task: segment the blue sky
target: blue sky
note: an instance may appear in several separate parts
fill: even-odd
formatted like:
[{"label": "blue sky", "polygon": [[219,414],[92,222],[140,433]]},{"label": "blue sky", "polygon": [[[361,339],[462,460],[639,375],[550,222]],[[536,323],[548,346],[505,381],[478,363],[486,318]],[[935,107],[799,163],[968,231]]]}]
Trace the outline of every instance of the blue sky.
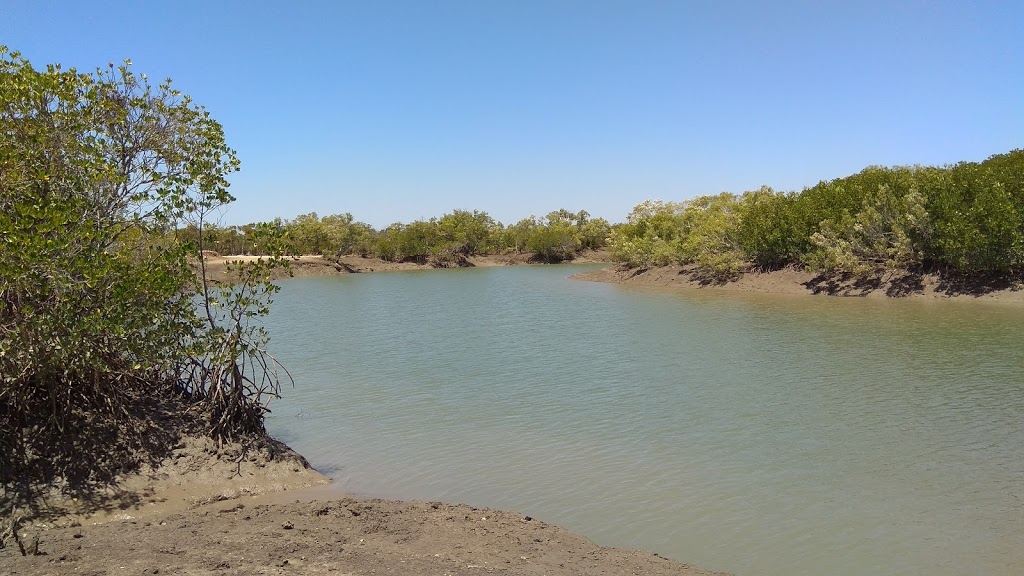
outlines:
[{"label": "blue sky", "polygon": [[566,207],[621,222],[634,205],[648,198],[679,200],[723,191],[740,192],[766,185],[793,191],[876,164],[938,164],[975,160],[1024,146],[1024,2],[840,1],[831,2],[577,1],[335,1],[61,2],[41,0],[0,0],[0,42],[20,51],[38,66],[53,62],[86,69],[131,57],[136,71],[157,78],[169,77],[220,121],[243,163],[230,188],[238,200],[223,216],[228,225],[316,211],[320,215],[345,212],[379,227],[464,209],[482,209],[504,223]]}]

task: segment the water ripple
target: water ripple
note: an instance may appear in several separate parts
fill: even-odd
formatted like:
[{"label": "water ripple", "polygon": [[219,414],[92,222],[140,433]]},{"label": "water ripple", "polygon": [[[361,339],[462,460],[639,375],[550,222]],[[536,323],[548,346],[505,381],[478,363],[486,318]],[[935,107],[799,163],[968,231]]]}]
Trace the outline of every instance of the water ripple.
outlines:
[{"label": "water ripple", "polygon": [[1024,573],[1024,403],[1022,383],[1024,312],[1016,308],[963,304],[747,296],[699,290],[683,295],[623,290],[613,286],[565,281],[574,268],[545,267],[386,274],[291,280],[283,284],[270,325],[276,353],[295,375],[299,385],[275,405],[269,427],[334,476],[343,489],[375,496],[452,500],[515,509],[570,527],[603,544],[644,548],[709,567],[745,574],[901,574]]}]

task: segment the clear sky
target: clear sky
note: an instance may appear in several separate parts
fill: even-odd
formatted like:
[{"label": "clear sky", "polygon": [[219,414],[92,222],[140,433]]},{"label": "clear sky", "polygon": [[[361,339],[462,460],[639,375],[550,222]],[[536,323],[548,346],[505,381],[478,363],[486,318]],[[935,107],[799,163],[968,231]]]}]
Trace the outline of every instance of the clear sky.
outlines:
[{"label": "clear sky", "polygon": [[936,2],[919,0],[807,2],[532,0],[198,1],[77,2],[0,0],[0,42],[20,51],[38,66],[54,62],[86,69],[132,58],[135,70],[155,78],[169,77],[222,123],[243,164],[230,189],[238,200],[223,217],[227,225],[315,211],[321,215],[345,212],[376,226],[438,216],[457,208],[483,210],[505,223],[564,207],[619,221],[644,198],[679,200],[723,191],[742,192],[765,184],[792,191],[873,165],[938,164],[976,160],[1024,146],[1024,4],[1021,0]]}]

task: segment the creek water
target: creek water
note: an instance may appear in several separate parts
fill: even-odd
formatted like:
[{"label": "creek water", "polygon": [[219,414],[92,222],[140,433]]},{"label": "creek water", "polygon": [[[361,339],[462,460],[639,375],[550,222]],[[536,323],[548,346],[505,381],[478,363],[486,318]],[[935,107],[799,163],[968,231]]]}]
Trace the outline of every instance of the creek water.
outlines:
[{"label": "creek water", "polygon": [[736,294],[712,290],[667,292],[569,280],[567,276],[593,266],[551,266],[381,273],[283,281],[268,323],[274,352],[297,382],[273,405],[267,427],[335,479],[340,490],[366,496],[453,501],[519,511],[569,528],[603,545],[640,548],[705,567],[745,575],[1022,574],[1024,564],[1024,306],[989,303]]}]

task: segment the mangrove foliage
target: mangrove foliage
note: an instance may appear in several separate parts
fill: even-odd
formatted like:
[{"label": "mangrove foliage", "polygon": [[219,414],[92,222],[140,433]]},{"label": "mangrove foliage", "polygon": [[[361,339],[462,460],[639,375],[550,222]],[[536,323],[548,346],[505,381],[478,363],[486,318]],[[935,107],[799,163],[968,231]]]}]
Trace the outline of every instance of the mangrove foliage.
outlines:
[{"label": "mangrove foliage", "polygon": [[[268,275],[279,259],[237,265],[231,285],[216,285],[202,274],[202,234],[192,242],[175,230],[187,228],[202,231],[209,216],[231,200],[226,177],[240,166],[234,152],[226,143],[221,125],[167,81],[157,84],[132,71],[130,62],[86,72],[51,65],[39,70],[17,53],[0,46],[0,497],[1,507],[32,500],[37,491],[50,486],[81,494],[167,448],[185,420],[218,439],[235,439],[262,434],[267,400],[278,393],[278,368],[264,348],[269,337],[251,321],[266,313],[274,287]],[[274,255],[278,234],[273,226],[254,226],[249,238]]]},{"label": "mangrove foliage", "polygon": [[[559,262],[572,259],[584,250],[605,247],[613,226],[604,218],[592,218],[587,211],[571,212],[562,208],[541,218],[532,216],[508,226],[496,221],[485,212],[457,210],[439,217],[407,223],[395,223],[379,231],[365,223],[356,221],[350,213],[320,217],[315,213],[300,215],[291,220],[276,219],[263,225],[272,226],[280,232],[286,251],[293,255],[309,254],[331,256],[357,255],[393,262],[435,263],[443,265],[461,256],[508,254],[529,254],[538,262]],[[252,241],[252,231],[258,224],[250,224],[242,226],[205,226],[202,240],[207,248],[222,254],[263,254],[263,250]],[[192,227],[175,232],[195,241],[199,239],[199,229]]]},{"label": "mangrove foliage", "polygon": [[793,266],[830,274],[871,275],[922,270],[961,275],[1014,275],[1024,270],[1024,149],[995,155],[980,163],[965,162],[943,167],[869,167],[854,175],[821,182],[798,193],[778,192],[768,187],[738,195],[726,193],[679,202],[646,201],[636,206],[621,226],[616,226],[609,239],[614,258],[633,267],[688,265],[707,278],[725,280],[751,269],[765,270]]}]

